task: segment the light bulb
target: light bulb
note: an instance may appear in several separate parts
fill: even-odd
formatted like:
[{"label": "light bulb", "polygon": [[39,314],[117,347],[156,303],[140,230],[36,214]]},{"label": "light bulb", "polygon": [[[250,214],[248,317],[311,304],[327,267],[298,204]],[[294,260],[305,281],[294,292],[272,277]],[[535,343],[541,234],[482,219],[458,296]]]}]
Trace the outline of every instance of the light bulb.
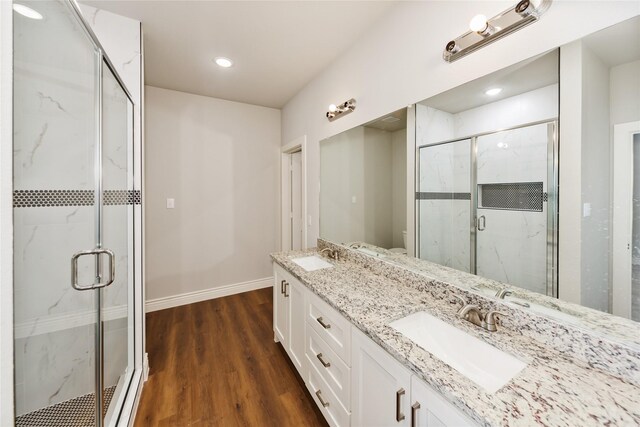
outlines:
[{"label": "light bulb", "polygon": [[224,68],[228,68],[232,66],[233,65],[233,61],[228,58],[224,57],[216,57],[215,60],[214,60],[217,65]]},{"label": "light bulb", "polygon": [[330,104],[329,107],[328,106],[330,112],[336,112],[337,110],[337,106],[334,104]]},{"label": "light bulb", "polygon": [[480,32],[484,31],[487,27],[487,19],[485,15],[479,14],[472,18],[469,24],[469,26],[470,30],[476,32]]},{"label": "light bulb", "polygon": [[18,3],[14,3],[13,6],[13,10],[21,15],[31,19],[37,20],[41,20],[43,19],[43,15],[31,8],[24,5]]},{"label": "light bulb", "polygon": [[498,94],[502,91],[502,88],[492,88],[485,91],[485,94],[489,96],[494,96]]}]

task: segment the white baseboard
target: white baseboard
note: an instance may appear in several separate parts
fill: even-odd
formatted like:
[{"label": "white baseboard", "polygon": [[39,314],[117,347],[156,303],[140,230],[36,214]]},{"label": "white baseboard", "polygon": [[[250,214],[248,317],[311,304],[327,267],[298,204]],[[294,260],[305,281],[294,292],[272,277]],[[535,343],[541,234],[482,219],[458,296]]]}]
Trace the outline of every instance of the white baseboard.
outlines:
[{"label": "white baseboard", "polygon": [[146,312],[150,312],[179,306],[203,301],[250,291],[273,286],[273,277],[269,277],[250,281],[216,287],[208,289],[149,300],[145,303]]}]

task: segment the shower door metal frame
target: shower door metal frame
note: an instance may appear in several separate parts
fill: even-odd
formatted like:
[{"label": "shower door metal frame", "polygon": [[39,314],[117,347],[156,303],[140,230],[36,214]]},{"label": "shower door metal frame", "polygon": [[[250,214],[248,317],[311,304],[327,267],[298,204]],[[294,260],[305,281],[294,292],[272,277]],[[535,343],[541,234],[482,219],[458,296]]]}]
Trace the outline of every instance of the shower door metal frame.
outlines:
[{"label": "shower door metal frame", "polygon": [[[75,0],[63,0],[71,9],[73,15],[87,36],[94,46],[96,57],[96,76],[94,113],[96,118],[96,146],[94,170],[95,188],[95,241],[96,249],[103,249],[103,173],[102,169],[103,149],[103,66],[107,66],[131,104],[131,115],[135,113],[135,103],[132,96],[97,37],[85,19],[78,5]],[[103,394],[104,372],[104,337],[102,313],[102,288],[96,288],[95,293],[96,318],[95,337],[95,418],[97,427],[104,427],[104,407]],[[99,256],[96,256],[96,279],[100,282],[102,275],[102,264]],[[132,340],[134,348],[126,350],[135,352],[135,327],[130,329],[134,335]],[[132,158],[130,175],[135,176],[135,162]],[[131,128],[127,131],[134,135],[135,120],[131,120]],[[135,220],[132,225],[131,238],[135,239]],[[135,323],[135,298],[128,303],[133,305],[134,321]],[[126,393],[130,392],[130,386],[133,379],[133,375],[126,387]],[[118,419],[123,408],[119,408]],[[135,283],[131,285],[135,287]]]},{"label": "shower door metal frame", "polygon": [[[417,193],[419,192],[420,176],[420,150],[424,148],[454,143],[470,139],[470,178],[471,184],[470,245],[470,266],[471,274],[477,275],[477,223],[478,219],[477,158],[477,141],[480,137],[507,131],[544,124],[548,124],[547,135],[547,239],[546,264],[546,292],[548,296],[558,298],[558,217],[559,213],[558,200],[559,151],[558,146],[558,118],[537,121],[493,131],[489,131],[443,141],[425,144],[417,146],[415,153],[415,164]],[[420,241],[420,223],[419,200],[415,202],[415,220],[418,239],[416,241],[417,257],[420,257],[419,245]]]}]

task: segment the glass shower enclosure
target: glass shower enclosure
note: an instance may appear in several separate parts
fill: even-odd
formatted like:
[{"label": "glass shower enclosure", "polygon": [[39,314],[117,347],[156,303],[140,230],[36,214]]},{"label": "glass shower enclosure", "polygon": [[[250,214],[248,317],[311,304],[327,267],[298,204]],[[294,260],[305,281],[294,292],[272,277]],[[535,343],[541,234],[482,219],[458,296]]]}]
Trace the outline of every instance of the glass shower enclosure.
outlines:
[{"label": "glass shower enclosure", "polygon": [[43,14],[43,19],[35,20],[15,14],[14,19],[14,201],[15,388],[16,426],[116,425],[133,373],[134,205],[140,202],[140,194],[133,189],[133,103],[130,95],[92,32],[83,20],[74,2],[63,0],[21,2]]},{"label": "glass shower enclosure", "polygon": [[557,250],[556,246],[557,196],[557,154],[556,121],[548,121],[422,146],[418,150],[418,190],[417,194],[418,256],[423,259],[477,275],[553,296],[557,294]]}]

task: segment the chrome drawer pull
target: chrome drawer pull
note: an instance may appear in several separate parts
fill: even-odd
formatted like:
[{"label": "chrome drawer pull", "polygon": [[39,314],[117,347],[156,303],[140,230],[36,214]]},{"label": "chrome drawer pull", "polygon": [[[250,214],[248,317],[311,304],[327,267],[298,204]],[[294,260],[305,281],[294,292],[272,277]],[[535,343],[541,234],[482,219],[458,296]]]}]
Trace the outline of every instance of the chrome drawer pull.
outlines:
[{"label": "chrome drawer pull", "polygon": [[330,362],[326,362],[323,357],[322,353],[318,353],[316,356],[317,358],[322,364],[325,368],[327,368],[331,366],[331,364]]},{"label": "chrome drawer pull", "polygon": [[331,327],[331,325],[326,323],[323,321],[323,317],[319,317],[315,320],[317,320],[317,322],[322,325],[324,329],[330,329]]},{"label": "chrome drawer pull", "polygon": [[315,393],[321,403],[323,407],[327,407],[329,406],[329,402],[324,401],[324,400],[321,395],[321,390],[317,390]]},{"label": "chrome drawer pull", "polygon": [[399,422],[405,419],[405,415],[401,412],[401,397],[405,394],[405,390],[402,388],[396,392],[396,421]]}]

